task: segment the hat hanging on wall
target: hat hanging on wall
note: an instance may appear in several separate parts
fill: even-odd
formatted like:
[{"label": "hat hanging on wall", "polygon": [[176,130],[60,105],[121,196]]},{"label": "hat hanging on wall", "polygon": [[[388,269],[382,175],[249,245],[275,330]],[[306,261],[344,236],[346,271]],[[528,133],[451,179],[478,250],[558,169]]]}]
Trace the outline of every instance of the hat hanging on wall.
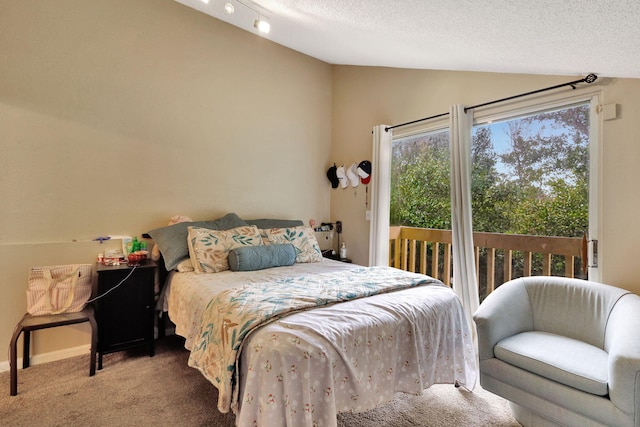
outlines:
[{"label": "hat hanging on wall", "polygon": [[371,168],[371,162],[367,160],[364,160],[359,163],[357,170],[357,174],[361,179],[362,184],[367,184],[370,182]]},{"label": "hat hanging on wall", "polygon": [[336,173],[338,179],[339,179],[341,187],[344,189],[348,186],[348,181],[345,169],[346,168],[342,165],[343,166],[338,167]]},{"label": "hat hanging on wall", "polygon": [[354,188],[358,186],[360,182],[360,180],[357,174],[357,166],[358,166],[355,162],[351,164],[351,165],[346,171],[347,176],[352,187],[354,187]]},{"label": "hat hanging on wall", "polygon": [[337,188],[339,184],[339,180],[337,176],[337,168],[335,162],[327,171],[327,177],[331,183],[332,187],[333,188]]}]

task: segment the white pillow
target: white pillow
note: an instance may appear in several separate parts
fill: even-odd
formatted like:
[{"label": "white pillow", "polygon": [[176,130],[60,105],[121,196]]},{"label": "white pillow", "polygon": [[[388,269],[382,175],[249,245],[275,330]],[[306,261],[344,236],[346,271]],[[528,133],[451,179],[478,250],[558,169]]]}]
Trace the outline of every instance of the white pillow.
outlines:
[{"label": "white pillow", "polygon": [[194,268],[190,258],[185,258],[184,260],[180,261],[176,267],[177,272],[193,272]]}]

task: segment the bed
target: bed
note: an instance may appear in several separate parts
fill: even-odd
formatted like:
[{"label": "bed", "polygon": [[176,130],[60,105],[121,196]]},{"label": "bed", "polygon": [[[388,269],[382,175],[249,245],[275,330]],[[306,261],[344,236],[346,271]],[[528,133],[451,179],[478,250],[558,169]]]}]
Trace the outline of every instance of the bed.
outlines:
[{"label": "bed", "polygon": [[[192,222],[179,226],[179,241],[187,233],[187,259],[183,247],[175,255],[157,230],[148,232],[158,244],[168,273],[161,305],[176,326],[176,334],[185,338],[185,346],[190,352],[189,365],[199,370],[218,390],[218,411],[236,413],[236,426],[336,426],[338,412],[357,412],[369,410],[392,400],[397,391],[419,394],[434,383],[460,384],[473,389],[477,373],[472,336],[460,302],[451,289],[433,278],[388,267],[363,267],[314,256],[312,261],[298,262],[305,259],[305,244],[311,252],[319,251],[310,231],[298,222],[293,223],[269,220],[254,222],[238,219],[228,223],[204,224]],[[249,247],[229,249],[222,257],[201,255],[211,249],[211,235],[225,236],[244,229],[239,239]],[[290,243],[278,243],[283,234],[286,238],[303,236],[304,243],[289,238]],[[216,261],[227,267],[215,272],[197,271],[215,268]],[[287,255],[272,255],[279,249],[286,249]],[[217,227],[221,231],[213,232],[205,227]],[[198,242],[203,245],[197,258]],[[236,227],[240,220],[247,225]],[[168,255],[173,262],[165,263]]]}]

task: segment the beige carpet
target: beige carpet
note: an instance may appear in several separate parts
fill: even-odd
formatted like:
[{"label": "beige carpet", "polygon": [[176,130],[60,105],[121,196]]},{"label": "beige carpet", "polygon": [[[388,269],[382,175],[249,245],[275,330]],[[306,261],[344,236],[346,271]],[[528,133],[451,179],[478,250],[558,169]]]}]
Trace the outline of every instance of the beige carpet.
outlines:
[{"label": "beige carpet", "polygon": [[[217,390],[198,372],[187,366],[188,354],[177,337],[167,337],[157,343],[155,357],[149,359],[145,348],[111,354],[104,357],[104,369],[89,377],[89,356],[82,356],[31,367],[18,372],[18,396],[9,397],[9,372],[0,373],[0,426],[202,426],[233,427],[235,418],[229,414],[220,414],[216,409]],[[478,389],[472,393],[447,385],[434,385],[419,396],[398,394],[394,401],[380,408],[360,414],[340,414],[338,421],[339,427],[378,427],[441,426],[472,427],[483,426],[514,427],[519,425],[510,414],[506,401],[486,391]]]}]

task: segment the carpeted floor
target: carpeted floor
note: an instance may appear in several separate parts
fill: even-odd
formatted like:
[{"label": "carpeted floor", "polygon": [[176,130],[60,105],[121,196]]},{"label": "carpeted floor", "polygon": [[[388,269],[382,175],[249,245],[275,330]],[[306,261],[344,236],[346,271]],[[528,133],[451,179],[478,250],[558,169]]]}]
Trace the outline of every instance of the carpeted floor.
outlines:
[{"label": "carpeted floor", "polygon": [[[0,426],[27,426],[202,426],[231,427],[235,424],[232,414],[221,414],[216,410],[217,391],[199,372],[187,366],[188,353],[182,346],[182,341],[176,337],[167,337],[157,342],[155,358],[146,356],[146,348],[104,355],[104,369],[89,377],[89,355],[34,366],[18,372],[18,396],[9,397],[9,372],[0,372]],[[520,426],[511,415],[506,401],[478,387],[473,393],[447,385],[434,385],[419,396],[399,393],[394,401],[380,408],[360,414],[341,414],[338,418],[339,427],[380,427],[439,426],[474,427],[482,426],[511,427]]]}]

